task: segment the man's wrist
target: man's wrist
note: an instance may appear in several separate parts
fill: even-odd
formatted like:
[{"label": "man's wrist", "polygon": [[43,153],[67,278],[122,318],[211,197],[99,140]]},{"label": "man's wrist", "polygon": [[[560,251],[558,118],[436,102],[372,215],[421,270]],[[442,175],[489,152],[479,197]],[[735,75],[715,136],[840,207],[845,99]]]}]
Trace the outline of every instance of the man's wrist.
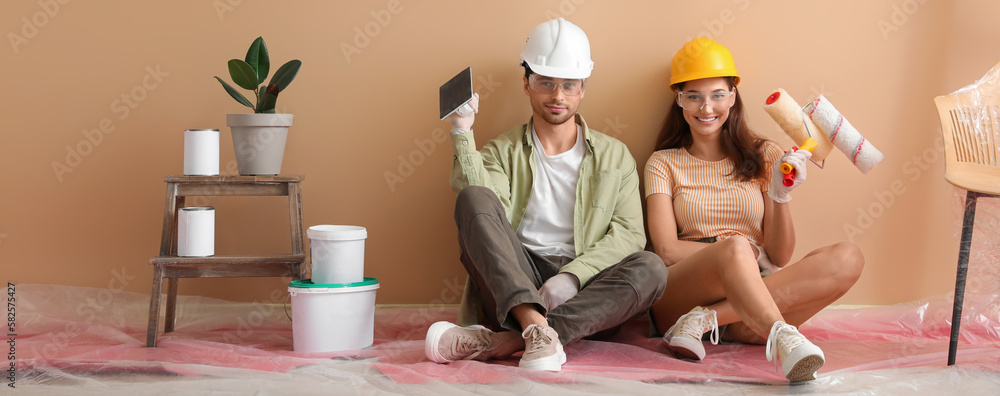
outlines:
[{"label": "man's wrist", "polygon": [[453,135],[459,135],[467,133],[471,131],[471,129],[457,128],[452,128],[450,134]]}]

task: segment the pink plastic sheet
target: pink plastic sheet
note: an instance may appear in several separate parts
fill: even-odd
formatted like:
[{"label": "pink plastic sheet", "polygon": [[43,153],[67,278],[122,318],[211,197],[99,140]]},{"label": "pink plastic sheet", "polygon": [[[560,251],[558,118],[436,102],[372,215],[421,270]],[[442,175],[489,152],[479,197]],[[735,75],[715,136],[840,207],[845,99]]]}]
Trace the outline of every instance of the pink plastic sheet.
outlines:
[{"label": "pink plastic sheet", "polygon": [[[425,359],[423,339],[428,326],[437,320],[454,320],[458,312],[455,306],[380,306],[376,311],[375,345],[372,349],[334,353],[310,354],[292,352],[292,326],[281,305],[234,302],[198,297],[179,296],[176,332],[160,335],[157,348],[144,348],[149,295],[115,290],[53,285],[15,285],[16,311],[14,390],[37,394],[231,394],[386,393],[390,394],[575,393],[609,394],[716,393],[724,394],[813,393],[945,394],[958,390],[970,394],[995,394],[1000,387],[1000,256],[1000,199],[980,199],[973,241],[957,366],[946,367],[951,311],[951,294],[893,306],[826,308],[799,329],[825,351],[827,362],[816,381],[790,387],[765,357],[763,345],[707,345],[707,358],[701,362],[676,359],[664,348],[660,339],[645,337],[648,324],[644,319],[631,322],[619,334],[606,341],[582,340],[566,346],[568,361],[560,373],[532,372],[517,368],[517,358],[492,362],[465,361],[439,365]],[[961,211],[960,199],[956,198],[956,213]],[[953,268],[954,261],[940,264]]]},{"label": "pink plastic sheet", "polygon": [[[780,392],[788,386],[765,356],[763,345],[707,345],[707,358],[700,362],[677,359],[664,349],[661,340],[646,338],[646,320],[633,321],[610,341],[580,341],[566,346],[569,359],[561,373],[535,372],[517,369],[517,358],[491,362],[465,361],[441,366],[424,358],[423,339],[428,326],[438,320],[453,320],[458,313],[455,306],[380,306],[376,311],[376,344],[372,349],[339,353],[307,354],[292,352],[291,325],[280,305],[231,302],[198,297],[180,297],[176,332],[159,336],[158,348],[144,348],[148,295],[103,289],[49,285],[17,285],[16,389],[51,394],[168,393],[202,392],[280,394],[316,392],[430,394],[532,392],[617,393],[708,392],[761,393]],[[877,392],[882,393],[943,392],[961,389],[978,393],[993,393],[1000,384],[1000,324],[997,301],[998,267],[996,238],[975,238],[957,366],[945,367],[951,310],[949,295],[893,306],[827,308],[800,329],[826,352],[827,362],[815,382],[790,388],[799,393]],[[990,235],[1000,208],[984,199],[975,235]]]}]

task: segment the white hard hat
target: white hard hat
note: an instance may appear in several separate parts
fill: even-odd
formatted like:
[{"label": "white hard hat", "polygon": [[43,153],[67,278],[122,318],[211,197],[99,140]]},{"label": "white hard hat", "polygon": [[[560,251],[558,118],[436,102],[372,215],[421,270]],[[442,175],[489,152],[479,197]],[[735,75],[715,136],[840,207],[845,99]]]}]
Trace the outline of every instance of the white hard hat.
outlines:
[{"label": "white hard hat", "polygon": [[556,78],[579,79],[586,78],[590,76],[594,64],[590,57],[590,48],[589,41],[584,31],[577,26],[562,18],[558,18],[544,22],[535,27],[527,39],[524,50],[520,56],[521,61],[529,66],[531,70],[541,75]]}]

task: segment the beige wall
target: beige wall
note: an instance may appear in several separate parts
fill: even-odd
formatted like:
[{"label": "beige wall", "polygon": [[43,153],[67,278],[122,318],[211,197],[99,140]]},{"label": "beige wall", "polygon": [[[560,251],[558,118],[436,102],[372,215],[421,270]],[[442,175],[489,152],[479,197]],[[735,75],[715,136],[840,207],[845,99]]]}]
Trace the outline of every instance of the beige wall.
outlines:
[{"label": "beige wall", "polygon": [[[296,114],[282,171],[303,175],[305,224],[354,224],[368,227],[366,274],[380,279],[379,303],[456,302],[463,276],[451,214],[454,196],[447,184],[452,153],[434,134],[447,125],[436,119],[438,86],[463,67],[472,66],[482,103],[476,126],[482,141],[526,120],[530,113],[516,61],[530,28],[554,15],[563,15],[589,33],[596,65],[581,111],[592,126],[617,136],[628,145],[642,169],[666,112],[669,59],[684,42],[700,34],[716,38],[731,49],[743,76],[742,93],[750,105],[750,121],[757,131],[787,147],[792,143],[758,106],[774,88],[782,87],[801,102],[823,92],[887,157],[880,167],[863,177],[840,153],[832,153],[825,170],[810,169],[809,182],[794,193],[793,212],[797,221],[797,258],[822,245],[851,238],[866,253],[867,265],[860,282],[840,303],[889,304],[944,293],[953,287],[957,240],[954,190],[942,180],[943,158],[935,146],[940,130],[931,98],[957,89],[981,77],[998,59],[999,5],[993,1],[948,2],[919,0],[835,1],[774,1],[744,0],[697,2],[564,0],[500,2],[388,1],[325,1],[269,2],[226,0],[210,2],[62,1],[4,2],[0,26],[7,39],[3,48],[3,137],[0,167],[6,187],[0,201],[0,260],[4,279],[18,283],[50,283],[149,292],[151,271],[146,261],[158,252],[165,176],[182,173],[183,131],[188,128],[221,128],[223,169],[234,164],[231,141],[224,114],[244,112],[211,77],[227,75],[226,60],[243,56],[251,40],[263,34],[271,52],[273,68],[294,57],[303,60],[303,69],[278,102],[278,110]],[[288,252],[288,226],[283,199],[234,197],[207,201],[217,207],[217,253]],[[183,279],[180,293],[238,300],[270,300],[286,288],[287,279]],[[392,172],[405,181],[390,186],[385,177]],[[67,147],[82,156],[67,163]],[[66,165],[72,172],[56,173],[52,164]]]}]

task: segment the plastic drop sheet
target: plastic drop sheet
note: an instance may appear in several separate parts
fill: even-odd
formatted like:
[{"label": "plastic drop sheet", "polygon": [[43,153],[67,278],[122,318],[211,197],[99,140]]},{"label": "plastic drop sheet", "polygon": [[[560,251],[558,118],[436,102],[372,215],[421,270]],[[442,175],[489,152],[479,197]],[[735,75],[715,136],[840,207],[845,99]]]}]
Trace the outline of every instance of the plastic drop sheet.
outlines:
[{"label": "plastic drop sheet", "polygon": [[[147,295],[121,291],[102,301],[103,289],[49,285],[21,285],[17,287],[16,390],[30,393],[59,394],[275,394],[328,393],[449,394],[534,393],[651,394],[665,391],[699,393],[712,392],[749,394],[787,392],[787,384],[764,355],[763,345],[707,345],[707,357],[702,363],[674,358],[658,338],[645,338],[646,321],[632,321],[617,335],[606,341],[582,340],[566,346],[568,361],[560,373],[532,372],[517,368],[517,358],[491,362],[463,361],[443,365],[429,362],[424,355],[424,335],[429,325],[438,320],[454,320],[458,312],[455,306],[404,306],[380,307],[376,310],[375,347],[366,350],[313,354],[296,353],[292,349],[292,327],[280,306],[231,302],[195,297],[180,297],[176,331],[160,335],[157,348],[144,348],[148,303]],[[828,360],[816,382],[794,386],[794,392],[827,394],[877,391],[882,394],[941,393],[961,388],[979,394],[994,392],[1000,385],[1000,346],[996,291],[988,292],[988,282],[969,282],[957,366],[945,367],[952,304],[946,296],[893,306],[828,308],[801,327],[803,333],[823,349]],[[978,254],[970,267],[970,279],[997,275],[995,256],[986,262]],[[88,301],[106,302],[100,315],[86,309]]]},{"label": "plastic drop sheet", "polygon": [[[824,351],[827,360],[815,382],[789,386],[765,355],[764,346],[732,344],[706,345],[707,357],[700,363],[673,357],[659,338],[646,338],[647,323],[643,318],[630,322],[618,335],[603,341],[582,340],[566,346],[568,361],[559,373],[525,371],[517,367],[517,356],[501,361],[464,361],[437,365],[424,357],[424,336],[429,326],[437,320],[455,320],[456,306],[379,306],[375,314],[375,345],[370,349],[331,353],[306,354],[293,351],[292,326],[281,305],[222,301],[201,297],[179,296],[176,330],[159,336],[156,348],[145,348],[149,296],[141,293],[70,286],[30,284],[16,285],[16,335],[10,347],[15,365],[14,380],[6,379],[3,385],[9,394],[82,395],[133,394],[181,395],[375,394],[435,395],[446,394],[705,394],[763,394],[784,393],[831,394],[996,394],[1000,383],[1000,237],[1000,199],[981,199],[979,203],[970,258],[957,365],[946,366],[952,307],[952,294],[891,306],[829,307],[799,328]],[[964,192],[956,189],[954,210],[960,219]],[[954,268],[954,260],[940,264]]]}]

